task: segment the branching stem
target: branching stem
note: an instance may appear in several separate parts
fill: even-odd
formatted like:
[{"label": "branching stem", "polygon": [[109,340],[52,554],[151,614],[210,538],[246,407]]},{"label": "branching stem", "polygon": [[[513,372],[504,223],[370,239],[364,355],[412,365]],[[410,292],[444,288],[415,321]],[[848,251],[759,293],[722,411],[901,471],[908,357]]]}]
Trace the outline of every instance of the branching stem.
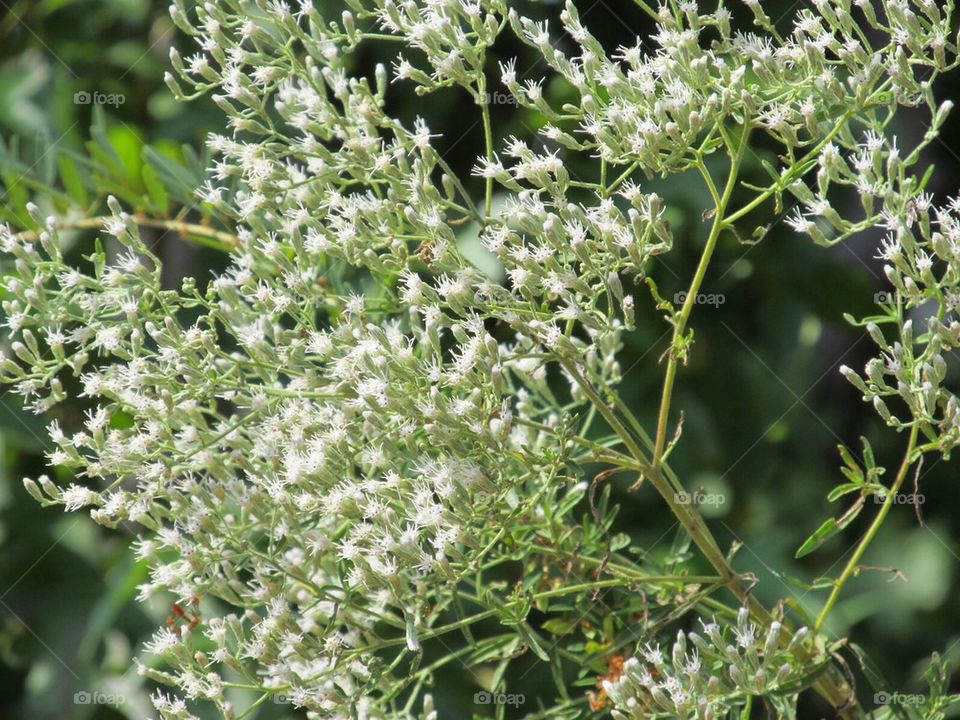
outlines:
[{"label": "branching stem", "polygon": [[[133,220],[138,226],[154,228],[177,233],[186,239],[197,241],[206,246],[226,252],[231,252],[239,246],[239,239],[234,235],[204,225],[185,222],[173,219],[152,218],[139,213],[131,216]],[[77,230],[100,229],[110,220],[112,216],[96,216],[70,221],[58,221],[57,228],[63,230]],[[19,234],[20,239],[27,241],[36,241],[40,235],[37,231],[26,231]]]},{"label": "branching stem", "polygon": [[712,225],[698,265],[680,311],[674,318],[674,330],[666,370],[658,418],[652,462],[654,470],[662,464],[668,429],[668,422],[673,390],[679,361],[683,355],[684,337],[687,325],[720,235],[728,223],[724,216],[731,197],[736,186],[740,165],[747,149],[751,127],[746,125],[741,136],[739,145],[736,149],[730,148],[732,161],[723,195],[717,197],[712,179],[700,159],[700,166],[712,195],[717,198]]},{"label": "branching stem", "polygon": [[919,425],[914,423],[909,437],[907,447],[897,474],[887,493],[886,498],[877,515],[864,536],[860,541],[841,574],[835,582],[826,603],[815,621],[814,629],[818,631],[822,628],[835,605],[846,583],[858,572],[859,564],[867,550],[896,501],[896,497],[911,468],[919,431]]}]

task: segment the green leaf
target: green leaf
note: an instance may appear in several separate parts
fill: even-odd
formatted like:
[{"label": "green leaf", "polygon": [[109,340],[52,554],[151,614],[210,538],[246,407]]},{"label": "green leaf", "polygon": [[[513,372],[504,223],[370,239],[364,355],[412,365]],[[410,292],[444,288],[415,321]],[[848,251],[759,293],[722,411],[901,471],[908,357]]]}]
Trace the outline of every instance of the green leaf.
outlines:
[{"label": "green leaf", "polygon": [[828,539],[838,533],[841,529],[835,519],[829,518],[810,536],[796,552],[795,558],[799,559],[809,554],[818,548]]},{"label": "green leaf", "polygon": [[838,444],[837,448],[841,458],[847,467],[856,472],[860,472],[860,467],[848,449],[843,444]]},{"label": "green leaf", "polygon": [[767,160],[761,158],[760,162],[764,170],[768,173],[775,184],[779,183],[782,179],[781,175],[773,165]]},{"label": "green leaf", "polygon": [[108,133],[109,143],[119,158],[123,168],[122,180],[136,193],[141,194],[144,190],[141,170],[143,162],[141,156],[142,142],[135,132],[127,126],[111,127]]},{"label": "green leaf", "polygon": [[192,194],[201,183],[201,179],[193,174],[180,163],[149,146],[145,146],[143,150],[144,161],[155,169],[159,178],[170,193],[180,201],[186,204],[191,204],[195,199]]},{"label": "green leaf", "polygon": [[780,576],[790,584],[799,588],[807,592],[815,590],[820,590],[830,588],[835,585],[835,579],[828,577],[820,577],[816,578],[811,582],[786,574]]},{"label": "green leaf", "polygon": [[123,161],[109,140],[104,116],[100,107],[96,105],[93,110],[93,123],[90,130],[92,140],[86,144],[90,156],[101,163],[116,180],[124,177]]},{"label": "green leaf", "polygon": [[569,488],[566,494],[560,502],[557,512],[557,517],[563,517],[569,513],[583,498],[587,490],[586,484],[578,484]]},{"label": "green leaf", "polygon": [[470,667],[480,664],[499,660],[513,656],[521,645],[521,639],[515,635],[507,635],[493,642],[484,642],[479,644],[476,650],[474,650],[466,656],[466,664]]},{"label": "green leaf", "polygon": [[[860,667],[869,684],[874,691],[882,692],[889,691],[892,687],[888,680],[884,677],[883,673],[873,660],[867,655],[864,649],[855,643],[850,642],[849,646],[859,662]],[[899,717],[905,717],[902,705],[895,703],[889,706]]]},{"label": "green leaf", "polygon": [[825,521],[804,543],[794,556],[798,559],[814,551],[827,540],[835,535],[845,528],[857,517],[864,506],[864,496],[860,496],[852,506],[838,519],[831,518]]},{"label": "green leaf", "polygon": [[616,552],[630,545],[631,539],[629,535],[625,533],[618,533],[612,537],[610,544],[610,552]]},{"label": "green leaf", "polygon": [[68,195],[81,207],[86,208],[89,204],[89,198],[86,185],[76,165],[69,156],[61,154],[58,159],[59,173],[61,181]]},{"label": "green leaf", "polygon": [[109,591],[98,599],[84,625],[85,632],[78,646],[77,653],[88,663],[92,663],[99,643],[114,624],[118,616],[136,596],[141,583],[148,579],[149,572],[145,561],[137,562],[130,558],[123,565],[111,571],[111,580],[108,584]]},{"label": "green leaf", "polygon": [[134,416],[123,410],[118,410],[110,417],[110,427],[113,429],[128,429],[134,425]]},{"label": "green leaf", "polygon": [[6,172],[3,175],[5,191],[1,199],[5,210],[13,221],[20,227],[36,229],[36,224],[26,211],[26,205],[30,199],[27,186],[22,182],[24,175]]},{"label": "green leaf", "polygon": [[861,441],[863,449],[863,456],[868,470],[872,470],[876,467],[876,463],[871,445],[865,437],[861,437]]},{"label": "green leaf", "polygon": [[863,484],[864,480],[863,476],[859,469],[855,471],[845,467],[840,468],[842,474],[853,484],[858,486]]},{"label": "green leaf", "polygon": [[896,323],[897,321],[896,317],[887,314],[881,315],[874,315],[859,319],[856,318],[849,313],[844,313],[843,316],[846,321],[851,325],[855,327],[865,327],[872,322],[878,325]]},{"label": "green leaf", "polygon": [[56,159],[57,152],[47,152],[47,150],[55,145],[44,127],[38,135],[36,139],[36,152],[40,156],[36,163],[40,163],[42,168],[42,181],[45,186],[50,187],[54,184],[55,176],[55,168],[54,163]]},{"label": "green leaf", "polygon": [[854,482],[843,484],[833,489],[827,496],[828,500],[832,502],[847,494],[858,491],[862,488],[862,483]]},{"label": "green leaf", "polygon": [[144,163],[141,172],[143,182],[148,192],[153,205],[153,209],[164,216],[169,214],[169,197],[165,188],[155,168],[151,164]]},{"label": "green leaf", "polygon": [[518,629],[520,633],[527,645],[537,657],[545,662],[549,663],[551,659],[537,635],[526,623],[518,624]]},{"label": "green leaf", "polygon": [[498,664],[497,668],[493,675],[490,685],[488,689],[492,692],[498,692],[503,685],[504,677],[512,659],[511,657],[504,657]]},{"label": "green leaf", "polygon": [[566,635],[574,631],[579,623],[575,618],[553,618],[542,623],[542,629],[554,635],[561,636]]},{"label": "green leaf", "polygon": [[557,690],[560,696],[564,700],[570,700],[566,682],[563,671],[563,664],[558,656],[553,658],[549,664],[552,676]]}]

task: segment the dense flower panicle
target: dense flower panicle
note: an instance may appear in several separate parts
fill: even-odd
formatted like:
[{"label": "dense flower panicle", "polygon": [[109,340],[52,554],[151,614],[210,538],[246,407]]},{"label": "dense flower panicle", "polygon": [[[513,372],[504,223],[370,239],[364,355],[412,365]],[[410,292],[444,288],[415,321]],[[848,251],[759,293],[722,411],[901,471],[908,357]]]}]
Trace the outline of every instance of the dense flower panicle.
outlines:
[{"label": "dense flower panicle", "polygon": [[[634,328],[636,298],[626,290],[652,273],[652,259],[674,245],[667,204],[643,179],[701,169],[722,214],[734,188],[715,188],[703,159],[725,151],[736,164],[752,133],[766,133],[781,149],[778,164],[727,228],[767,198],[797,197],[789,225],[828,245],[880,224],[889,232],[878,249],[896,292],[880,304],[900,338],[867,325],[882,354],[860,374],[844,371],[891,426],[921,426],[944,454],[960,442],[960,404],[946,382],[946,353],[960,345],[960,203],[937,206],[911,171],[950,109],[933,101],[930,78],[955,64],[949,13],[932,3],[817,1],[782,36],[758,2],[746,3],[758,32],[733,31],[731,10],[671,2],[647,10],[658,22],[651,42],[604,49],[568,1],[559,18],[569,53],[559,49],[553,23],[533,22],[499,0],[349,0],[350,10],[333,19],[309,2],[209,2],[190,8],[178,0],[170,13],[200,49],[185,60],[174,50],[168,84],[180,98],[209,92],[227,117],[227,128],[207,141],[216,158],[198,195],[235,228],[237,244],[229,265],[204,287],[191,277],[176,291],[162,286],[159,262],[141,238],[137,223],[114,199],[102,233],[119,252],[95,251],[81,268],[65,263],[59,221],[30,206],[40,233],[0,232],[0,249],[15,261],[3,307],[12,356],[0,357],[0,370],[36,413],[56,412],[74,386],[85,415],[51,423],[49,460],[78,478],[63,489],[44,476],[25,485],[40,502],[87,510],[103,525],[133,522],[144,530],[136,551],[151,567],[140,598],[171,592],[180,603],[204,605],[202,628],[173,624],[158,631],[144,649],[164,660],[163,669],[143,663],[141,673],[178,691],[153,697],[163,718],[193,718],[186,701],[208,700],[234,718],[224,687],[235,677],[323,718],[414,717],[402,693],[422,691],[422,642],[460,626],[440,622],[467,597],[517,631],[513,643],[487,648],[482,661],[506,661],[525,648],[548,656],[524,621],[535,587],[519,587],[510,599],[480,592],[480,574],[502,563],[533,558],[549,568],[552,542],[595,542],[603,559],[588,572],[608,572],[609,522],[591,502],[595,531],[564,516],[587,491],[578,470],[584,461],[609,459],[614,450],[578,434],[577,421],[605,413],[622,372],[616,357],[625,331]],[[827,655],[820,640],[773,625],[758,627],[745,613],[727,629],[708,623],[701,634],[680,634],[669,653],[646,637],[620,678],[605,685],[615,717],[718,717],[753,694],[768,697],[785,713]],[[447,165],[424,118],[405,125],[385,110],[391,83],[411,83],[421,95],[455,86],[468,93],[489,122],[489,51],[508,28],[547,61],[549,77],[520,77],[514,60],[500,64],[502,85],[520,105],[546,118],[537,138],[510,138],[478,159],[472,172],[487,186],[484,208]],[[933,126],[921,145],[905,156],[886,129],[897,104],[927,107]],[[350,55],[360,43],[384,41],[403,46],[392,67],[378,66],[370,78],[353,76]],[[496,261],[497,273],[474,266],[459,243],[467,222]],[[600,161],[601,182],[574,177],[568,157],[578,154]],[[837,187],[853,188],[864,212],[856,217],[832,204]],[[579,100],[554,108],[546,80],[567,83]],[[682,312],[661,300],[651,279],[654,298],[676,328]],[[568,580],[582,549],[578,543],[565,571]],[[438,717],[427,694],[421,717]]]},{"label": "dense flower panicle", "polygon": [[[271,606],[270,618],[246,614],[219,640],[225,657],[249,658],[264,666],[284,689],[307,688],[300,704],[319,709],[361,699],[372,676],[360,637],[378,621],[412,626],[413,638],[427,608],[410,605],[424,583],[446,585],[471,568],[470,550],[516,509],[505,496],[522,497],[558,470],[557,440],[513,421],[540,412],[537,391],[546,381],[525,381],[532,390],[513,402],[509,388],[539,374],[538,343],[521,335],[513,344],[495,341],[478,315],[453,318],[435,305],[424,305],[411,321],[369,322],[369,315],[388,315],[368,298],[328,295],[332,309],[325,328],[305,337],[281,324],[284,314],[298,317],[300,327],[313,327],[318,313],[314,301],[280,285],[268,288],[243,270],[257,262],[249,255],[216,282],[216,297],[162,291],[156,269],[107,282],[115,265],[105,264],[82,286],[64,281],[57,265],[8,234],[4,247],[33,265],[35,296],[22,293],[23,303],[64,329],[98,328],[97,332],[67,337],[45,360],[32,340],[20,352],[36,360],[36,374],[77,373],[85,396],[96,402],[81,430],[70,435],[51,425],[51,461],[110,484],[99,492],[78,484],[61,491],[45,482],[47,495],[71,510],[87,507],[105,525],[130,520],[151,529],[156,537],[140,546],[153,568],[144,598],[166,589],[186,603],[197,594],[231,598],[240,606]],[[190,640],[164,630],[146,648],[184,669],[194,662],[180,645]],[[158,266],[134,230],[125,240],[147,268]],[[118,411],[135,418],[129,429],[114,427]],[[58,231],[50,226],[42,245],[56,248]],[[189,325],[183,319],[191,309],[201,312]],[[216,409],[226,403],[235,410],[222,417]],[[354,650],[341,660],[343,643]],[[265,549],[251,555],[251,544]]]}]

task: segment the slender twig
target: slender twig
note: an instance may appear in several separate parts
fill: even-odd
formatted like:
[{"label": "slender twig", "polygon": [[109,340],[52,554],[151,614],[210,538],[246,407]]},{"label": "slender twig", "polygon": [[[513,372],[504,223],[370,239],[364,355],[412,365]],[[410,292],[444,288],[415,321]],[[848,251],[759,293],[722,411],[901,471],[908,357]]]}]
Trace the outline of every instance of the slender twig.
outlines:
[{"label": "slender twig", "polygon": [[912,466],[919,430],[919,425],[915,423],[911,430],[906,451],[896,476],[888,491],[884,502],[874,520],[854,551],[841,574],[835,582],[826,603],[816,619],[814,627],[817,632],[822,628],[835,605],[845,585],[858,571],[860,561],[869,547],[896,501],[896,497]]},{"label": "slender twig", "polygon": [[[485,151],[485,156],[488,162],[492,163],[494,159],[492,124],[490,110],[490,99],[487,92],[486,78],[482,68],[479,73],[478,92],[478,101],[481,108],[484,131]],[[489,220],[492,210],[492,204],[494,184],[494,177],[487,177],[485,187],[485,218]]]},{"label": "slender twig", "polygon": [[722,196],[718,197],[709,173],[700,165],[712,196],[717,197],[714,219],[701,258],[687,292],[682,308],[675,318],[671,348],[668,358],[657,425],[652,462],[653,468],[658,468],[662,462],[667,433],[667,427],[674,385],[687,325],[720,235],[728,223],[724,216],[737,181],[740,165],[747,149],[751,129],[749,125],[743,129],[739,145],[736,149],[730,148],[731,156],[731,165]]},{"label": "slender twig", "polygon": [[[151,218],[142,214],[135,214],[130,217],[138,226],[160,229],[177,233],[187,239],[201,239],[217,243],[203,242],[204,246],[211,246],[224,251],[229,252],[237,248],[240,240],[234,235],[204,225],[184,222],[172,219]],[[111,216],[96,216],[70,221],[57,220],[57,228],[61,230],[73,230],[102,229],[105,223],[110,220]],[[39,231],[26,231],[18,234],[19,239],[30,242],[35,241],[39,238]]]}]

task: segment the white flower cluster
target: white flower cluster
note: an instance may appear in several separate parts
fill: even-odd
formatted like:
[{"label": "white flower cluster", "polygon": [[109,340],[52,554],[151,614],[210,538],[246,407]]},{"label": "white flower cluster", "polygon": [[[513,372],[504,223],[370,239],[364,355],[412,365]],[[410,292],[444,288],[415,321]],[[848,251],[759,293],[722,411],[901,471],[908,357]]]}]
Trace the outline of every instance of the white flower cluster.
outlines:
[{"label": "white flower cluster", "polygon": [[[948,458],[952,449],[960,445],[960,398],[947,380],[947,359],[960,345],[960,273],[960,221],[957,202],[946,208],[931,209],[921,196],[913,205],[917,218],[895,223],[880,252],[886,261],[884,272],[896,290],[881,294],[881,315],[866,321],[866,327],[881,352],[867,363],[862,375],[849,368],[843,368],[844,375],[859,388],[888,424],[897,429],[918,425],[930,441],[927,449],[940,451]],[[881,326],[894,326],[895,338],[891,339]],[[919,332],[914,330],[914,320],[924,328]]]},{"label": "white flower cluster", "polygon": [[739,613],[736,623],[727,634],[716,622],[702,623],[702,634],[679,632],[671,648],[667,651],[655,644],[648,645],[624,664],[622,678],[604,683],[604,689],[614,705],[613,716],[616,720],[640,720],[644,718],[680,718],[692,720],[712,720],[730,716],[731,712],[742,708],[752,696],[763,697],[777,710],[777,717],[793,717],[797,692],[804,687],[804,678],[826,662],[823,651],[814,648],[809,631],[805,627],[798,630],[789,641],[784,641],[781,624],[775,620],[768,628],[761,628],[750,621],[748,611],[744,608]]},{"label": "white flower cluster", "polygon": [[[195,596],[224,598],[247,613],[208,621],[205,632],[219,649],[202,663],[188,696],[225,702],[214,666],[252,660],[265,676],[257,683],[289,693],[300,705],[320,711],[362,702],[377,681],[371,633],[376,622],[401,629],[410,653],[419,650],[418,634],[461,576],[478,569],[480,547],[520,509],[557,474],[564,443],[556,438],[557,419],[521,424],[542,412],[544,349],[525,337],[508,344],[493,339],[479,316],[453,318],[436,304],[412,302],[415,293],[438,300],[434,288],[418,288],[417,275],[405,278],[411,308],[423,308],[404,329],[368,296],[339,296],[314,287],[270,286],[249,271],[255,257],[241,256],[231,271],[218,278],[204,297],[187,282],[182,295],[161,289],[157,262],[140,240],[138,229],[118,211],[115,237],[130,248],[112,263],[97,255],[94,272],[80,281],[60,264],[56,224],[51,221],[37,248],[7,233],[2,244],[33,284],[10,280],[8,309],[21,339],[12,348],[29,372],[7,359],[3,367],[39,413],[64,398],[57,376],[65,369],[80,379],[81,396],[94,402],[82,429],[70,434],[53,422],[51,462],[108,485],[98,491],[78,484],[61,491],[44,478],[30,489],[43,500],[62,502],[69,511],[87,507],[100,523],[136,522],[152,531],[137,552],[151,563],[151,581],[140,589],[144,598],[166,589],[186,604]],[[148,647],[179,669],[178,686],[199,670],[189,635],[164,629]],[[325,329],[314,329],[318,312],[326,315]]]},{"label": "white flower cluster", "polygon": [[[904,157],[894,137],[888,139],[870,129],[862,140],[843,149],[829,144],[820,159],[816,189],[797,183],[791,189],[809,214],[798,213],[792,221],[793,227],[829,245],[870,226],[886,230],[876,258],[884,261],[884,273],[894,289],[877,294],[880,313],[863,322],[881,354],[868,362],[862,374],[844,366],[842,371],[890,426],[900,429],[919,426],[930,441],[928,448],[947,454],[960,443],[960,399],[947,382],[947,358],[960,344],[960,319],[957,314],[960,290],[960,204],[955,200],[936,208],[930,195],[924,190],[925,180],[909,173],[943,121],[950,103],[932,106],[933,126],[921,144]],[[826,199],[831,184],[854,187],[861,201],[862,217],[844,218]],[[914,332],[915,321],[925,326],[922,332]]]}]

